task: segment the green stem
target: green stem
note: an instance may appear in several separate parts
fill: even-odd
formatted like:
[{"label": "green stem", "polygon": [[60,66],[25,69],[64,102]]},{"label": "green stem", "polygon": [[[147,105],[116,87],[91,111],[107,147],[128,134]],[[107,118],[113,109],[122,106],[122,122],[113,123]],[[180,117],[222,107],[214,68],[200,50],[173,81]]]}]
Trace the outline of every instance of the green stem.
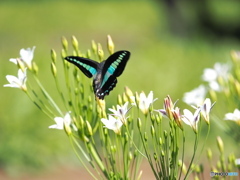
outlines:
[{"label": "green stem", "polygon": [[100,158],[96,152],[95,148],[93,147],[91,143],[89,143],[88,146],[89,149],[91,154],[93,157],[98,166],[101,170],[105,176],[105,177],[109,179],[109,175],[104,166],[101,159]]},{"label": "green stem", "polygon": [[182,131],[183,136],[182,140],[182,144],[183,148],[182,149],[182,160],[181,158],[182,163],[180,171],[180,174],[178,180],[182,179],[181,178],[183,167],[184,160],[185,148],[185,134],[183,130]]},{"label": "green stem", "polygon": [[35,79],[41,90],[44,95],[49,101],[51,104],[57,111],[62,117],[63,115],[63,114],[57,105],[51,97],[47,92],[40,82],[36,76],[34,76]]},{"label": "green stem", "polygon": [[139,129],[141,141],[142,141],[143,147],[145,151],[148,161],[152,170],[154,174],[156,179],[158,179],[159,178],[157,173],[154,168],[151,158],[151,157],[148,153],[145,141],[141,132],[140,129]]},{"label": "green stem", "polygon": [[[45,106],[42,102],[41,100],[40,103],[41,103],[43,107],[36,102],[29,93],[27,90],[26,92],[25,92],[31,101],[45,114],[51,119],[53,119],[53,113]],[[47,108],[48,111],[49,111],[51,112],[48,112],[45,110],[44,110],[43,106],[44,107]],[[51,113],[52,115],[48,114]]]},{"label": "green stem", "polygon": [[164,163],[163,168],[163,173],[165,174],[164,177],[169,177],[169,165],[170,167],[169,158],[169,141],[168,137],[170,136],[166,136],[164,140],[165,140],[164,152],[166,152],[166,153],[163,159]]},{"label": "green stem", "polygon": [[185,174],[184,180],[188,177],[190,170],[191,172],[191,167],[196,154],[197,147],[198,143],[198,139],[199,137],[197,133],[196,132],[196,136],[194,146],[193,155],[190,162],[186,175]]},{"label": "green stem", "polygon": [[58,93],[59,93],[64,105],[66,110],[68,109],[66,104],[67,104],[62,91],[61,90],[58,79],[57,80],[57,76],[54,76],[54,78],[56,86]]},{"label": "green stem", "polygon": [[71,144],[75,153],[77,157],[80,161],[84,167],[92,177],[96,180],[98,180],[91,172],[86,165],[79,155],[75,148],[74,144],[75,142],[75,144],[80,150],[83,154],[89,163],[90,161],[90,159],[89,158],[81,147],[73,136],[69,136]]},{"label": "green stem", "polygon": [[126,131],[128,136],[133,144],[133,145],[136,149],[143,157],[147,158],[138,148],[134,142],[131,135],[130,134],[128,129],[126,125]]},{"label": "green stem", "polygon": [[177,173],[177,166],[178,160],[177,162],[178,158],[178,153],[179,149],[178,136],[179,135],[178,132],[178,128],[176,124],[175,125],[173,121],[172,127],[173,127],[172,129],[174,134],[173,135],[173,158],[172,156],[173,162],[173,166],[172,171],[173,169],[172,173],[173,171],[172,176],[173,179],[174,177]]}]

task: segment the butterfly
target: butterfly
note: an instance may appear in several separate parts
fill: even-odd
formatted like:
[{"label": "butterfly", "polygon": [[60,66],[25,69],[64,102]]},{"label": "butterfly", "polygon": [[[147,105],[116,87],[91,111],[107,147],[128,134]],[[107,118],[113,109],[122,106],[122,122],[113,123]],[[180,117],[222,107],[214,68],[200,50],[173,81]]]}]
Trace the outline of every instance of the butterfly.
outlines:
[{"label": "butterfly", "polygon": [[65,57],[65,60],[77,66],[88,78],[92,78],[93,76],[93,89],[96,96],[100,99],[104,99],[105,95],[108,95],[110,92],[116,85],[117,81],[117,77],[119,77],[122,73],[123,72],[128,61],[130,56],[130,52],[125,50],[121,50],[123,51],[118,51],[108,57],[106,60],[99,63],[90,59],[76,56],[69,56]]}]

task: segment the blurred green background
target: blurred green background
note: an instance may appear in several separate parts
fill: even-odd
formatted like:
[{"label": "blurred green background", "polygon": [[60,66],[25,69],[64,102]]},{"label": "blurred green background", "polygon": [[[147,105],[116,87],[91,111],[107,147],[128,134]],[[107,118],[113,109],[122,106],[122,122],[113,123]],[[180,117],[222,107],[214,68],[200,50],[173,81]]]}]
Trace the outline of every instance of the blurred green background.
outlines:
[{"label": "blurred green background", "polygon": [[[225,62],[230,61],[229,51],[240,49],[239,21],[240,13],[239,9],[240,3],[236,1],[226,1],[222,0],[204,1],[200,4],[185,0],[180,1],[128,0],[103,1],[99,0],[82,1],[72,0],[67,1],[61,0],[23,0],[19,1],[15,0],[1,1],[0,2],[0,84],[8,84],[5,78],[7,74],[17,75],[17,68],[7,60],[19,57],[19,49],[36,46],[34,59],[39,66],[40,71],[39,75],[44,84],[50,92],[54,93],[50,85],[53,79],[43,80],[50,76],[50,49],[55,49],[60,56],[61,44],[61,37],[65,36],[69,41],[74,34],[79,41],[79,47],[84,52],[90,47],[92,39],[103,44],[106,51],[106,35],[111,34],[117,50],[127,49],[132,53],[131,58],[117,86],[106,99],[109,104],[116,103],[116,95],[121,92],[126,85],[134,91],[154,91],[154,96],[159,98],[154,107],[162,108],[162,99],[169,94],[173,100],[180,99],[178,105],[183,108],[188,106],[181,101],[184,92],[190,91],[201,83],[201,76],[204,68],[213,67],[214,62]],[[79,165],[64,131],[52,130],[47,129],[53,122],[40,112],[22,92],[16,89],[2,87],[0,95],[1,100],[0,117],[0,168],[12,176],[22,173],[40,173],[43,169],[62,166]],[[216,125],[212,125],[211,135],[206,143],[216,149],[215,136],[221,135],[227,147],[225,151],[238,153],[237,144]],[[224,109],[216,104],[213,111],[220,112]],[[190,137],[193,132],[189,131]]]}]

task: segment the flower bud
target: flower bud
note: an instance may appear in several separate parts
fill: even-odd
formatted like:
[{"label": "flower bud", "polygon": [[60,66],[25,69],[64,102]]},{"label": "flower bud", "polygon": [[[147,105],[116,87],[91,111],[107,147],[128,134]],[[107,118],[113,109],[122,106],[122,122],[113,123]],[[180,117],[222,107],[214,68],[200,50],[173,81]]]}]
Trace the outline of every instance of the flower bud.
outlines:
[{"label": "flower bud", "polygon": [[168,136],[168,134],[166,130],[164,130],[164,137],[167,138]]},{"label": "flower bud", "polygon": [[162,119],[162,115],[163,114],[160,113],[156,114],[155,118],[156,116],[156,120],[157,124],[160,124]]},{"label": "flower bud", "polygon": [[183,127],[181,122],[182,120],[181,119],[180,108],[176,107],[174,111],[172,113],[173,117],[175,121],[175,122],[180,129],[183,130]]},{"label": "flower bud", "polygon": [[110,147],[111,151],[111,152],[115,153],[117,148],[116,147],[115,145],[114,145]]},{"label": "flower bud", "polygon": [[86,57],[90,59],[91,57],[91,52],[88,48],[87,52]]},{"label": "flower bud", "polygon": [[122,98],[124,103],[128,102],[128,99],[125,93],[123,93]]},{"label": "flower bud", "polygon": [[151,127],[151,134],[154,138],[155,134],[155,130],[153,124]]},{"label": "flower bud", "polygon": [[147,134],[145,131],[144,136],[144,140],[147,142],[148,139]]},{"label": "flower bud", "polygon": [[[67,55],[66,51],[63,49],[62,48],[61,55],[62,59],[64,59]],[[66,60],[65,62],[67,62]]]},{"label": "flower bud", "polygon": [[100,107],[102,111],[105,111],[105,100],[103,100],[96,98],[98,106]]},{"label": "flower bud", "polygon": [[218,148],[221,154],[223,153],[224,149],[224,145],[222,140],[220,136],[217,137],[217,142]]},{"label": "flower bud", "polygon": [[129,97],[134,96],[131,90],[130,91],[130,87],[129,89],[126,85],[124,89],[125,89],[125,92],[128,98],[131,98]]},{"label": "flower bud", "polygon": [[114,44],[110,35],[108,35],[107,38],[107,46],[110,54],[113,54],[114,52]]},{"label": "flower bud", "polygon": [[90,104],[88,105],[88,109],[90,112],[93,111],[93,106],[94,105]]},{"label": "flower bud", "polygon": [[159,160],[158,159],[157,154],[154,152],[153,156],[155,161]]},{"label": "flower bud", "polygon": [[166,111],[166,113],[169,119],[172,120],[173,120],[173,117],[172,110],[174,107],[174,106],[171,99],[169,95],[164,99],[164,107]]},{"label": "flower bud", "polygon": [[80,77],[78,73],[75,78],[78,83],[80,83]]},{"label": "flower bud", "polygon": [[92,97],[90,96],[88,96],[88,103],[91,104],[92,102]]},{"label": "flower bud", "polygon": [[150,113],[150,118],[152,122],[153,125],[154,123],[156,118],[154,114],[152,113]]},{"label": "flower bud", "polygon": [[79,121],[80,128],[78,129],[83,129],[84,125],[84,121],[81,115]]},{"label": "flower bud", "polygon": [[51,54],[51,58],[54,63],[56,63],[57,56],[55,50],[51,49],[50,54]]},{"label": "flower bud", "polygon": [[134,158],[136,158],[139,153],[138,150],[135,149],[134,152]]},{"label": "flower bud", "polygon": [[164,157],[165,155],[164,151],[162,149],[161,151],[161,156]]},{"label": "flower bud", "polygon": [[89,122],[87,121],[85,121],[86,123],[87,128],[88,132],[88,133],[91,137],[93,134],[92,128]]},{"label": "flower bud", "polygon": [[119,105],[123,105],[123,103],[122,98],[120,94],[118,94],[117,98],[117,102]]},{"label": "flower bud", "polygon": [[182,165],[182,171],[185,175],[187,173],[187,169],[185,164],[180,160],[178,162],[178,166],[180,166],[181,167]]},{"label": "flower bud", "polygon": [[37,64],[34,62],[32,63],[33,71],[37,76],[38,73],[38,69],[39,71]]},{"label": "flower bud", "polygon": [[159,145],[162,145],[163,143],[162,139],[163,138],[159,137]]},{"label": "flower bud", "polygon": [[78,51],[78,42],[75,36],[72,36],[72,44],[76,52]]},{"label": "flower bud", "polygon": [[79,91],[82,95],[83,97],[84,93],[84,88],[82,84],[80,87],[79,85]]},{"label": "flower bud", "polygon": [[[78,51],[74,50],[73,49],[73,54],[72,52],[73,56],[78,56],[78,55]],[[81,58],[82,56],[83,55],[79,55]]]},{"label": "flower bud", "polygon": [[102,47],[100,43],[98,43],[98,44],[97,48],[98,46],[97,52],[100,62],[102,62],[104,57],[104,53],[102,49]]},{"label": "flower bud", "polygon": [[200,166],[199,165],[195,165],[195,172],[200,173],[201,169],[200,171]]},{"label": "flower bud", "polygon": [[131,161],[133,158],[133,156],[131,152],[129,152],[128,157],[129,160]]},{"label": "flower bud", "polygon": [[125,143],[127,143],[129,139],[127,133],[125,131],[124,137]]},{"label": "flower bud", "polygon": [[210,162],[212,159],[212,152],[210,148],[208,148],[207,151],[207,157]]},{"label": "flower bud", "polygon": [[94,54],[97,54],[97,45],[93,39],[92,41],[92,49]]},{"label": "flower bud", "polygon": [[79,88],[75,87],[74,92],[75,95],[78,95],[79,93]]},{"label": "flower bud", "polygon": [[217,101],[217,96],[215,91],[211,89],[209,89],[209,93],[210,97],[213,101]]},{"label": "flower bud", "polygon": [[68,47],[68,41],[67,40],[63,35],[61,39],[62,45],[65,51],[67,51]]},{"label": "flower bud", "polygon": [[57,69],[54,62],[52,62],[51,65],[51,70],[54,77],[55,79],[57,75]]}]

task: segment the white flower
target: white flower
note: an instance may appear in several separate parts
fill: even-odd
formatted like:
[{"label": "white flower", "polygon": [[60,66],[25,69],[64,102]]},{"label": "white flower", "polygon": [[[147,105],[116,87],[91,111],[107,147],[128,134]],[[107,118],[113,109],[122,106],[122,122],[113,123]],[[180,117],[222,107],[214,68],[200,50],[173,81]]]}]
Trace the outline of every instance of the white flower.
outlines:
[{"label": "white flower", "polygon": [[8,60],[16,64],[17,64],[18,60],[19,60],[23,61],[26,65],[27,67],[31,69],[32,67],[32,61],[34,53],[35,47],[35,46],[31,49],[32,48],[22,49],[20,51],[20,58],[16,59],[14,58],[10,58],[12,59]]},{"label": "white flower", "polygon": [[67,133],[71,132],[71,130],[70,126],[72,126],[76,132],[77,130],[77,129],[75,125],[73,123],[72,125],[72,120],[69,111],[63,118],[61,117],[56,117],[55,116],[54,121],[57,123],[48,127],[51,128],[56,129],[63,130],[65,126],[65,128],[67,132]]},{"label": "white flower", "polygon": [[216,63],[215,62],[213,70],[212,68],[208,68],[204,69],[204,74],[203,72],[202,78],[203,80],[209,83],[209,87],[214,90],[217,91],[221,91],[221,87],[218,82],[218,78],[221,77],[225,80],[227,80],[228,73],[230,68],[227,64]]},{"label": "white flower", "polygon": [[198,105],[202,104],[205,98],[207,91],[204,85],[200,85],[200,86],[196,88],[189,92],[187,92],[184,94],[183,101],[188,104],[191,105],[200,106]]},{"label": "white flower", "polygon": [[240,123],[240,111],[237,109],[235,109],[233,113],[229,113],[225,114],[225,118],[223,119],[228,120],[232,120],[238,122],[236,123]]},{"label": "white flower", "polygon": [[101,119],[102,123],[106,126],[103,126],[109,129],[112,130],[117,134],[120,134],[120,130],[122,125],[123,125],[122,121],[118,119],[113,117],[114,116],[109,115],[108,117],[110,118],[107,119],[103,118]]},{"label": "white flower", "polygon": [[207,123],[208,125],[209,123],[209,115],[211,110],[215,103],[215,102],[212,104],[210,99],[208,98],[206,98],[203,104],[200,108],[201,108],[201,113],[203,117]]},{"label": "white flower", "polygon": [[198,108],[193,115],[188,109],[184,109],[183,112],[184,114],[182,116],[182,120],[185,124],[190,125],[193,129],[196,134],[197,132],[197,127],[198,129],[197,125],[199,121],[200,117],[200,108]]},{"label": "white flower", "polygon": [[132,106],[136,106],[136,100],[135,96],[130,96],[129,99],[130,97],[130,101]]},{"label": "white flower", "polygon": [[213,70],[212,68],[208,68],[204,69],[204,72],[202,76],[202,79],[207,82],[216,81],[219,76],[223,77],[223,78],[227,79],[228,73],[230,68],[229,65],[226,64],[216,63],[215,62]]},{"label": "white flower", "polygon": [[123,123],[124,124],[126,123],[126,119],[129,117],[126,117],[127,112],[129,111],[128,106],[128,102],[127,102],[122,106],[117,105],[117,110],[109,108],[110,111],[114,113],[115,114],[111,114],[118,117]]},{"label": "white flower", "polygon": [[156,100],[157,100],[157,98],[153,100],[153,93],[151,90],[150,93],[149,93],[147,98],[144,92],[140,93],[139,100],[139,109],[145,114],[149,113],[148,112],[148,110],[151,104]]},{"label": "white flower", "polygon": [[16,77],[12,75],[7,75],[6,78],[10,84],[7,84],[3,86],[6,87],[19,88],[21,89],[25,91],[26,91],[27,87],[26,89],[26,82],[27,78],[26,73],[26,68],[25,71],[22,71],[20,68],[18,71],[18,77]]},{"label": "white flower", "polygon": [[240,158],[236,159],[235,160],[235,164],[239,166],[240,164]]}]

